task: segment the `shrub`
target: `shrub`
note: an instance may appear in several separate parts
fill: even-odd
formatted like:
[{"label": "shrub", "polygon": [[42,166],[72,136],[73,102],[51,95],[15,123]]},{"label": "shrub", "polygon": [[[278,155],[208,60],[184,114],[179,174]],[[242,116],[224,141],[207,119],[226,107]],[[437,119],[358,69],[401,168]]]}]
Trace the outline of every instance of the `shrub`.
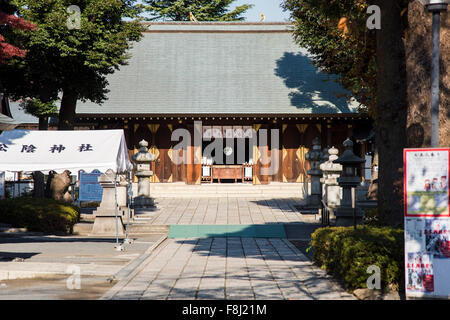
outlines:
[{"label": "shrub", "polygon": [[367,287],[366,282],[368,278],[371,274],[367,274],[367,268],[372,265],[376,265],[380,268],[382,289],[386,291],[390,288],[398,289],[402,285],[403,281],[404,249],[404,241],[403,230],[385,227],[360,226],[355,230],[351,227],[330,227],[317,229],[312,236],[312,243],[315,262],[332,274],[343,280],[347,288],[351,290]]},{"label": "shrub", "polygon": [[49,199],[42,199],[27,197],[21,197],[17,198],[0,200],[0,222],[10,224],[15,227],[26,228],[30,231],[38,231],[46,233],[62,233],[67,234],[73,232],[73,225],[79,221],[80,213],[80,208],[74,205]]}]

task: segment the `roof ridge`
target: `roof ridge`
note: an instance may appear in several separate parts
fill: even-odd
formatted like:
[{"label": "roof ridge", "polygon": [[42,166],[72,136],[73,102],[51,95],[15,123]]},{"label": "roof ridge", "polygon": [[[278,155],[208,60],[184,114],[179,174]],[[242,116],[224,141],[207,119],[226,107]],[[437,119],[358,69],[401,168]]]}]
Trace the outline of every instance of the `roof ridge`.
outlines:
[{"label": "roof ridge", "polygon": [[196,22],[186,21],[144,21],[146,22],[139,22],[144,25],[292,25],[293,22],[288,21],[282,22],[284,21],[276,22],[251,22],[229,21],[200,21]]}]

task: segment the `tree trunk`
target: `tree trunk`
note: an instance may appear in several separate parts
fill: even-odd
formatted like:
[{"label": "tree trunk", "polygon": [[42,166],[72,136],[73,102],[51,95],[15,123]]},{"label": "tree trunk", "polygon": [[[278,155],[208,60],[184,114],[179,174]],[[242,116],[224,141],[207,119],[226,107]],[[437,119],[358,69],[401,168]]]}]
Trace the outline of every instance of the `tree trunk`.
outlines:
[{"label": "tree trunk", "polygon": [[74,126],[76,111],[76,105],[78,97],[77,93],[69,89],[65,89],[63,92],[63,96],[61,102],[59,117],[58,130],[73,130]]},{"label": "tree trunk", "polygon": [[[408,40],[406,44],[407,68],[408,109],[407,116],[407,147],[422,148],[431,146],[431,123],[430,119],[431,93],[431,54],[432,14],[426,11],[419,1],[414,1],[409,4],[408,17]],[[440,100],[439,139],[441,148],[450,146],[450,39],[450,14],[446,13],[441,13],[440,52]]]},{"label": "tree trunk", "polygon": [[48,130],[48,122],[49,118],[47,117],[39,117],[39,130]]},{"label": "tree trunk", "polygon": [[405,55],[403,37],[404,33],[401,16],[401,9],[397,1],[387,0],[378,0],[374,2],[381,8],[381,29],[377,31],[377,104],[376,141],[379,153],[378,209],[381,222],[394,226],[403,224],[403,150],[406,145],[406,113],[407,109]]}]

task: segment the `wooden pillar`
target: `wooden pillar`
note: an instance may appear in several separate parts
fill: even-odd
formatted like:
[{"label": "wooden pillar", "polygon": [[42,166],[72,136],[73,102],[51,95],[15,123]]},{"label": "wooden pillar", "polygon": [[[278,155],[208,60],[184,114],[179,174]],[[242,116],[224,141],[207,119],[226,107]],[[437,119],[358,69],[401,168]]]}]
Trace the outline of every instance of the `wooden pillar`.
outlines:
[{"label": "wooden pillar", "polygon": [[256,143],[253,147],[253,184],[257,185],[261,184],[260,177],[260,170],[261,166],[260,159],[261,154],[258,145],[258,132],[261,126],[261,124],[254,124],[253,126],[254,132],[257,136],[253,138]]},{"label": "wooden pillar", "polygon": [[[187,184],[201,184],[201,158],[202,148],[201,143],[202,131],[201,124],[188,124],[188,129],[191,135],[190,143],[188,146],[188,150],[187,154],[188,160],[186,167],[186,180]],[[195,139],[201,139],[198,141],[196,146]]]},{"label": "wooden pillar", "polygon": [[276,146],[271,142],[271,155],[273,155],[272,160],[276,162],[278,162],[273,164],[277,170],[271,177],[271,181],[282,182],[283,163],[282,158],[283,154],[282,153],[282,125],[277,123],[275,123],[272,127],[272,129],[277,130],[278,130],[278,145]]},{"label": "wooden pillar", "polygon": [[332,127],[331,120],[327,120],[326,122],[326,126],[325,125],[322,127],[326,128],[326,145],[330,147],[330,148],[333,147],[332,136]]}]

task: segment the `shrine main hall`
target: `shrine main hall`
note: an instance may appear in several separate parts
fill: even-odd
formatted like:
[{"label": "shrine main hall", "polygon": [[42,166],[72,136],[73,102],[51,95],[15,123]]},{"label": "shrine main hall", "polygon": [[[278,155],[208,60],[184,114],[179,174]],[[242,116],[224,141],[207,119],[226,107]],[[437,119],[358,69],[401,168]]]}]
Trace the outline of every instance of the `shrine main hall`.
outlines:
[{"label": "shrine main hall", "polygon": [[[188,184],[215,183],[241,183],[268,184],[272,182],[302,182],[309,167],[305,157],[315,137],[320,138],[322,148],[334,146],[343,151],[342,143],[348,136],[355,141],[367,137],[371,129],[371,120],[358,112],[359,104],[344,97],[348,92],[327,75],[312,65],[309,53],[294,42],[291,23],[193,22],[156,22],[148,24],[142,40],[132,46],[130,62],[108,77],[108,99],[101,105],[79,101],[77,107],[77,127],[95,129],[124,129],[130,156],[138,151],[140,141],[144,139],[149,142],[149,151],[157,157],[152,164],[153,182],[184,182]],[[175,148],[180,142],[173,139],[173,133],[178,129],[185,129],[192,137],[181,151],[190,161],[174,161]],[[356,144],[355,152],[362,157],[369,151],[366,143]],[[268,133],[267,143],[260,142],[262,129]],[[276,161],[276,170],[260,170],[271,165]],[[223,149],[216,148],[211,152],[210,144],[214,142]],[[194,135],[201,138],[195,144]]]}]

